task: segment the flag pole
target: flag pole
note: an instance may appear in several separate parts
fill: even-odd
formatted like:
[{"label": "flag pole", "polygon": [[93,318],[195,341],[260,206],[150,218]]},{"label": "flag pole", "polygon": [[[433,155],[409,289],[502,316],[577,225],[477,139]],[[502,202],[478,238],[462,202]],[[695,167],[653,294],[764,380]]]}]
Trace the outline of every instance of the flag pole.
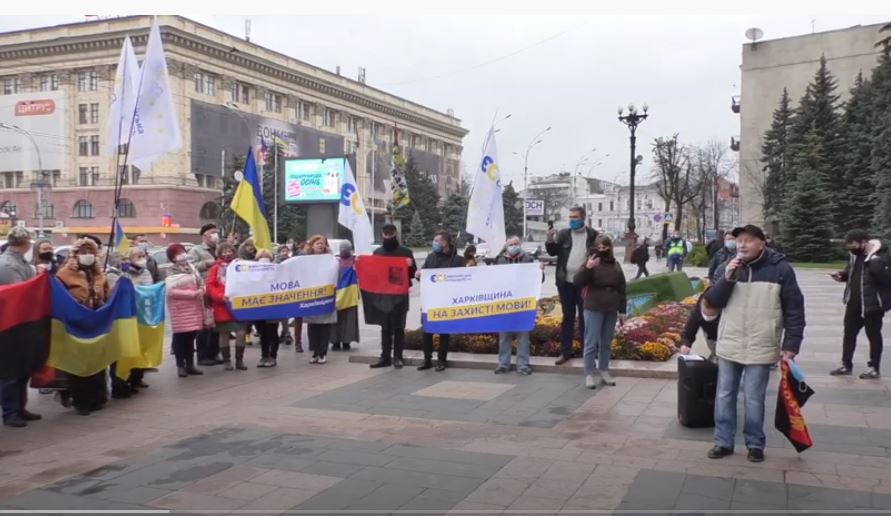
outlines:
[{"label": "flag pole", "polygon": [[273,173],[274,189],[273,230],[273,244],[278,244],[278,181],[278,143],[273,135],[273,144],[274,158],[273,162],[274,168]]}]

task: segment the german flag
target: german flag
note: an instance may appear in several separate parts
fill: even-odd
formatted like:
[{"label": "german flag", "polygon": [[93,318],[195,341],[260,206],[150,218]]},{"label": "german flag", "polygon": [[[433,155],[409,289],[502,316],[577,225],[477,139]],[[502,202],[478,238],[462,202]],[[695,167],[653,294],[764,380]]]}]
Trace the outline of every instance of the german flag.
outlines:
[{"label": "german flag", "polygon": [[49,276],[44,273],[23,282],[0,287],[0,379],[11,379],[28,377],[43,367],[49,355],[51,336],[51,298]]},{"label": "german flag", "polygon": [[384,322],[388,314],[408,310],[410,281],[408,277],[408,265],[405,257],[392,257],[363,255],[358,257],[356,264],[356,271],[361,294],[366,323],[379,325]]}]

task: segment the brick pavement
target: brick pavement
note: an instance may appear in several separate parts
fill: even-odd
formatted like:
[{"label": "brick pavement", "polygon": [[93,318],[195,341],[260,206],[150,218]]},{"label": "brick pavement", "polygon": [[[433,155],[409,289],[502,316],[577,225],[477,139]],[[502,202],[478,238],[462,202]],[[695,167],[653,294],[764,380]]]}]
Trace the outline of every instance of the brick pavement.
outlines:
[{"label": "brick pavement", "polygon": [[[809,323],[801,363],[817,393],[804,410],[817,446],[799,456],[774,430],[768,433],[767,462],[754,466],[741,454],[718,461],[706,459],[711,431],[684,429],[675,422],[676,384],[668,379],[619,378],[617,387],[590,392],[579,388],[581,377],[547,374],[494,376],[490,371],[450,369],[444,373],[369,369],[336,353],[326,366],[309,366],[306,357],[283,347],[278,369],[226,372],[214,367],[204,377],[177,378],[170,362],[148,380],[153,386],[135,398],[112,402],[106,410],[83,418],[32,392],[32,408],[46,417],[23,430],[0,429],[0,509],[66,509],[95,510],[158,509],[222,514],[233,511],[262,513],[364,510],[436,513],[522,510],[544,514],[581,510],[659,511],[686,513],[714,510],[888,510],[891,506],[891,397],[887,380],[873,382],[825,376],[837,361],[842,315],[839,286],[828,281],[824,272],[802,271],[799,276],[807,298]],[[866,348],[864,339],[856,359],[860,367],[865,362]],[[248,362],[255,365],[260,350],[248,349]]]}]

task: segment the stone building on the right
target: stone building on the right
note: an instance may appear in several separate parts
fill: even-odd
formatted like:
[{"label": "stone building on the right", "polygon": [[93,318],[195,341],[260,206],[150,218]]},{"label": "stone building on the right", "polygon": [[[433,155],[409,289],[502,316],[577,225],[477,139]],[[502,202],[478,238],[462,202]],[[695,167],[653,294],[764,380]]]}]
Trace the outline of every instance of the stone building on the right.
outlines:
[{"label": "stone building on the right", "polygon": [[764,40],[744,44],[742,49],[741,80],[741,96],[733,98],[732,109],[740,114],[740,135],[733,143],[738,145],[739,154],[740,218],[743,223],[763,224],[762,202],[763,164],[761,160],[761,148],[764,134],[769,128],[784,87],[788,89],[793,108],[797,105],[818,68],[821,55],[825,55],[830,70],[838,82],[837,94],[845,101],[859,71],[867,78],[877,62],[879,50],[875,43],[889,34],[878,31],[888,23],[882,23],[770,40]]}]

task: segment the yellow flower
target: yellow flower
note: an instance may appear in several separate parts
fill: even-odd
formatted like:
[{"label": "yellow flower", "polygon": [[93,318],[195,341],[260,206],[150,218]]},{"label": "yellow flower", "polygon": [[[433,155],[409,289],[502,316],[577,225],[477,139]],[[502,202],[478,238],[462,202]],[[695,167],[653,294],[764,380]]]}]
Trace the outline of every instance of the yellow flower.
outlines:
[{"label": "yellow flower", "polygon": [[648,341],[639,348],[644,359],[659,361],[665,361],[669,359],[672,354],[669,347],[661,343],[657,342]]}]

